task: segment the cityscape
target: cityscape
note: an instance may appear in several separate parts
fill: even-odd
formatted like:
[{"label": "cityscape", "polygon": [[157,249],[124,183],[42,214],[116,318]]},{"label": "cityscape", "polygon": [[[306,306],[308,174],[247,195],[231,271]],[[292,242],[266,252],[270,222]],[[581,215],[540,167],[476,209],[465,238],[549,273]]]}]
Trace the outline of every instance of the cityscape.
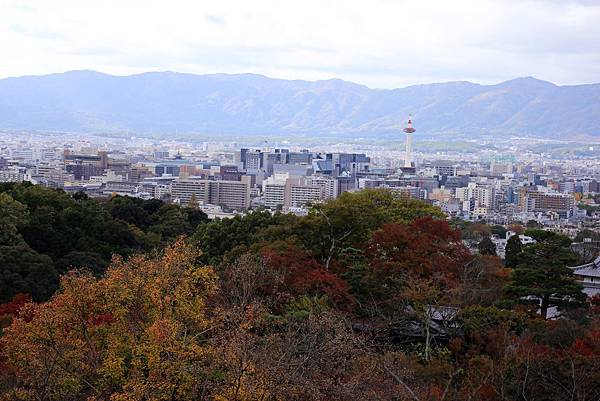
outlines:
[{"label": "cityscape", "polygon": [[[412,132],[407,136],[400,131],[391,151],[387,146],[356,143],[309,144],[305,143],[243,143],[223,141],[187,142],[138,138],[123,139],[97,136],[84,137],[31,134],[5,134],[0,145],[0,182],[28,182],[50,188],[59,188],[69,193],[82,192],[92,197],[126,196],[159,200],[182,205],[192,204],[211,216],[225,218],[258,209],[306,214],[309,205],[335,198],[345,192],[371,188],[387,188],[399,196],[422,200],[441,209],[450,218],[504,225],[532,222],[573,238],[584,228],[599,229],[597,195],[600,191],[600,162],[595,155],[593,141],[588,147],[589,153],[550,155],[549,151],[532,150],[530,143],[513,138],[500,151],[483,148],[478,151],[427,151],[426,143],[420,151],[412,151]],[[405,130],[415,130],[410,119]]]},{"label": "cityscape", "polygon": [[[195,143],[142,138],[120,139],[99,136],[82,139],[74,135],[70,143],[62,136],[44,136],[33,133],[25,141],[22,134],[5,136],[0,148],[0,182],[27,182],[45,187],[61,189],[70,194],[81,193],[94,198],[107,198],[118,196],[152,199],[199,209],[211,219],[241,216],[254,210],[307,215],[312,205],[337,198],[343,193],[371,189],[387,189],[400,198],[417,199],[440,208],[448,218],[491,225],[534,227],[564,235],[573,240],[583,232],[593,233],[600,229],[600,160],[595,156],[593,143],[588,146],[589,154],[549,156],[547,152],[531,151],[530,140],[515,146],[515,137],[502,153],[483,148],[480,152],[436,151],[431,153],[413,151],[412,137],[416,131],[409,116],[404,131],[404,150],[389,151],[386,147],[342,143],[310,147],[301,143],[280,147],[267,141],[251,145],[229,142],[208,141]],[[593,278],[600,276],[600,266],[592,265],[592,271],[575,269],[590,296],[600,292],[600,285],[592,285]],[[513,232],[507,230],[506,235],[492,236],[498,257],[504,260],[506,243]],[[583,240],[597,241],[595,234]],[[524,244],[532,238],[520,235]]]}]

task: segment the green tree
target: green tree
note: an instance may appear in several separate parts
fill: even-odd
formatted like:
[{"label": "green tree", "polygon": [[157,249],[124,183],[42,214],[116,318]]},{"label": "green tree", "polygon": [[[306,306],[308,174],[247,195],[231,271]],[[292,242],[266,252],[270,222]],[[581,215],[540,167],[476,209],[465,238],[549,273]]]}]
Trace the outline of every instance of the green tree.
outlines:
[{"label": "green tree", "polygon": [[494,225],[490,228],[491,234],[492,234],[497,236],[501,238],[505,238],[506,236],[507,230],[504,226],[500,225]]},{"label": "green tree", "polygon": [[531,228],[536,228],[534,229],[541,228],[542,226],[538,221],[534,220],[530,220],[526,222],[526,227]]},{"label": "green tree", "polygon": [[285,215],[278,213],[272,214],[267,211],[262,211],[258,210],[247,214],[243,216],[238,216],[228,219],[216,219],[207,223],[198,226],[192,238],[203,252],[201,258],[205,262],[215,265],[219,264],[224,256],[235,248],[239,248],[241,252],[254,243],[264,230],[277,226],[281,226],[290,222],[290,219]]},{"label": "green tree", "polygon": [[143,207],[144,202],[142,199],[125,196],[114,196],[107,203],[107,208],[113,219],[119,219],[135,225],[142,229],[146,229],[151,223],[151,218],[149,213]]},{"label": "green tree", "polygon": [[18,226],[27,223],[27,207],[15,200],[8,194],[4,193],[0,193],[0,245],[12,245],[21,243],[23,240],[18,230]]},{"label": "green tree", "polygon": [[483,255],[491,255],[496,256],[496,246],[489,236],[486,236],[479,242],[478,247],[479,253]]},{"label": "green tree", "polygon": [[581,306],[587,297],[582,291],[582,285],[576,281],[572,271],[568,266],[575,262],[575,258],[569,248],[570,239],[559,235],[555,235],[543,241],[526,246],[517,257],[517,265],[511,273],[511,281],[508,287],[509,292],[516,296],[520,301],[528,303],[535,302],[538,306],[541,316],[546,320],[549,307],[565,308]]},{"label": "green tree", "polygon": [[508,240],[505,249],[505,265],[512,268],[516,267],[517,263],[517,256],[521,253],[522,249],[522,244],[519,235],[512,235]]},{"label": "green tree", "polygon": [[0,245],[0,303],[7,302],[19,293],[23,293],[30,294],[35,301],[42,301],[47,299],[53,294],[57,287],[58,283],[58,275],[53,266],[52,260],[48,256],[39,254],[33,250],[25,243],[14,245]]},{"label": "green tree", "polygon": [[430,216],[437,218],[445,217],[440,209],[414,199],[398,197],[389,190],[381,189],[359,191],[354,193],[346,192],[339,197],[328,202],[314,205],[310,210],[308,216],[299,220],[296,230],[300,235],[306,248],[311,250],[328,268],[332,259],[337,257],[340,251],[346,248],[361,244],[368,240],[373,232],[387,223],[410,223],[420,218]]}]

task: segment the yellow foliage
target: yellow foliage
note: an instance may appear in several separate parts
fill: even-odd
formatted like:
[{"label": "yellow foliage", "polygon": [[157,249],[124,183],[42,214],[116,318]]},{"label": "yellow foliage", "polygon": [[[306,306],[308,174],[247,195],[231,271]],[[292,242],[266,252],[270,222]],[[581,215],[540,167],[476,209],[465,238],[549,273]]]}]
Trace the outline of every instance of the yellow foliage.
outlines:
[{"label": "yellow foliage", "polygon": [[61,290],[52,300],[44,304],[28,305],[22,315],[33,319],[17,318],[2,339],[7,358],[20,384],[17,390],[22,400],[83,398],[92,399],[133,400],[194,399],[202,385],[203,370],[210,352],[202,336],[215,323],[206,315],[206,299],[217,291],[217,276],[211,267],[194,265],[199,254],[183,240],[179,240],[161,255],[153,258],[139,255],[126,260],[116,257],[104,278],[96,279],[89,274],[78,272],[70,273],[61,278]]}]

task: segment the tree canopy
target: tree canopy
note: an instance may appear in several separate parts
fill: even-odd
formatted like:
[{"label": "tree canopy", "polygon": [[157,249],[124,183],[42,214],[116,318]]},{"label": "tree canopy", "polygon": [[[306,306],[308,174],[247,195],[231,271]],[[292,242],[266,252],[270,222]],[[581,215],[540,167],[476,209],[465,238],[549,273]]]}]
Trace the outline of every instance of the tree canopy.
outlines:
[{"label": "tree canopy", "polygon": [[[596,297],[586,301],[569,267],[573,256],[568,238],[537,230],[529,232],[538,242],[524,246],[512,236],[505,266],[484,240],[500,229],[447,221],[438,209],[416,200],[399,199],[384,189],[345,194],[339,199],[312,206],[307,216],[256,211],[230,219],[208,221],[198,209],[118,197],[102,201],[26,185],[0,184],[0,223],[4,228],[0,252],[0,400],[121,400],[316,401],[333,399],[437,401],[598,399],[600,395],[600,300]],[[559,319],[545,319],[553,306],[561,313]],[[476,253],[470,251],[475,240],[482,245]]]}]

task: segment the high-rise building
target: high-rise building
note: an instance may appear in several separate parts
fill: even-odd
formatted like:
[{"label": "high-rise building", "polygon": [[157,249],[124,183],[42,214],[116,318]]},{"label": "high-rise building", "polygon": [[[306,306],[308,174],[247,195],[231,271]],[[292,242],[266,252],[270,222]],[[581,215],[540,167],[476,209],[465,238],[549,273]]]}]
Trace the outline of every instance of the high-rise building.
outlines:
[{"label": "high-rise building", "polygon": [[194,198],[198,201],[206,204],[221,205],[232,209],[245,210],[250,206],[250,185],[251,181],[249,176],[242,176],[240,181],[198,179],[174,180],[171,184],[171,198],[175,201],[183,205],[187,204]]},{"label": "high-rise building", "polygon": [[523,212],[529,212],[540,213],[553,212],[562,218],[568,218],[573,216],[575,203],[574,197],[568,194],[548,191],[546,192],[536,190],[529,187],[521,190],[519,194],[519,206]]}]

